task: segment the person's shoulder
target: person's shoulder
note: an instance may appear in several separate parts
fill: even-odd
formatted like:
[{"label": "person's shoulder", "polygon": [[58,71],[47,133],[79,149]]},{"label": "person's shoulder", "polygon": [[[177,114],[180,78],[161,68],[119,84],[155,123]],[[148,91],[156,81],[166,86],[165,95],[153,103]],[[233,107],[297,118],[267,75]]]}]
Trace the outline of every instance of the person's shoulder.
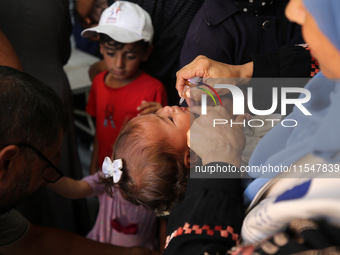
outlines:
[{"label": "person's shoulder", "polygon": [[0,240],[0,247],[2,246],[9,245],[17,241],[23,237],[27,232],[29,227],[29,223],[28,220],[17,211],[13,209],[5,213],[1,214],[0,215],[0,233],[7,233],[6,235],[1,237]]},{"label": "person's shoulder", "polygon": [[230,1],[220,0],[215,0],[211,1],[205,1],[203,5],[202,6],[202,16],[205,21],[205,23],[209,25],[209,27],[212,26],[216,26],[218,25],[227,19],[235,15],[236,14],[240,13],[235,5],[235,4]]}]

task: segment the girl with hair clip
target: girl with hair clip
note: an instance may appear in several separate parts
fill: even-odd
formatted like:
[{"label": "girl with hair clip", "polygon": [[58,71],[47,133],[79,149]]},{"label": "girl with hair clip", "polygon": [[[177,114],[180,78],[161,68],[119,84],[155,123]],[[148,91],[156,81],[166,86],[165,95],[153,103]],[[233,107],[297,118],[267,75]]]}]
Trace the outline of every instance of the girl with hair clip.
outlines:
[{"label": "girl with hair clip", "polygon": [[100,179],[107,175],[111,181],[118,182],[121,177],[122,161],[118,160],[111,161],[107,156],[102,164],[102,171],[86,177],[81,180],[77,180],[67,177],[63,177],[56,183],[48,185],[49,188],[62,196],[72,199],[76,199],[90,197],[94,196],[98,197],[99,203],[99,209],[95,223],[91,231],[87,234],[87,238],[104,243],[127,247],[144,247],[153,250],[163,249],[164,245],[164,233],[160,230],[157,236],[158,220],[155,214],[150,208],[142,206],[138,206],[124,199],[119,189],[113,189],[109,198],[104,189],[104,185],[100,183]]},{"label": "girl with hair clip", "polygon": [[119,135],[114,146],[113,154],[113,158],[122,160],[122,175],[119,182],[112,181],[110,177],[102,180],[105,184],[107,192],[110,196],[117,186],[126,199],[134,203],[148,206],[160,213],[170,210],[177,201],[183,198],[190,167],[190,150],[187,144],[187,133],[190,127],[190,119],[194,118],[188,108],[173,106],[172,107],[166,106],[155,113],[137,117],[128,122]]},{"label": "girl with hair clip", "polygon": [[[105,185],[106,192],[111,196],[115,189],[119,188],[125,198],[129,201],[138,205],[145,205],[155,210],[157,214],[167,215],[171,211],[175,204],[185,196],[187,180],[189,176],[190,168],[200,164],[201,160],[188,146],[187,135],[191,125],[198,115],[194,112],[200,113],[200,106],[193,106],[189,108],[174,106],[171,107],[167,106],[157,111],[156,114],[150,114],[136,117],[128,122],[122,130],[116,141],[113,151],[113,159],[122,161],[121,177],[119,181],[112,181],[112,177],[100,179]],[[247,126],[242,129],[246,136],[246,148],[243,153],[241,159],[242,165],[246,165],[252,152],[260,140],[267,131],[271,129],[271,125],[265,124],[263,127],[255,129]],[[261,116],[257,116],[253,118],[261,118]]]}]

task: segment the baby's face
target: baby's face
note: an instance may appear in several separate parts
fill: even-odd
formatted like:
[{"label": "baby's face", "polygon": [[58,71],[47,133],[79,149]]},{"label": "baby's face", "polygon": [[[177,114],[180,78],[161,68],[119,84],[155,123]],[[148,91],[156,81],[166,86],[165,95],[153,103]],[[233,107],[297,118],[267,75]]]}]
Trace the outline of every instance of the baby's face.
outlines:
[{"label": "baby's face", "polygon": [[190,128],[190,120],[191,114],[187,108],[181,108],[177,106],[173,106],[171,107],[167,106],[155,112],[156,114],[145,115],[137,118],[143,119],[141,123],[148,137],[152,137],[152,139],[162,140],[162,139],[166,140],[168,144],[175,148],[177,150],[184,150],[188,148],[187,143],[187,133]]}]

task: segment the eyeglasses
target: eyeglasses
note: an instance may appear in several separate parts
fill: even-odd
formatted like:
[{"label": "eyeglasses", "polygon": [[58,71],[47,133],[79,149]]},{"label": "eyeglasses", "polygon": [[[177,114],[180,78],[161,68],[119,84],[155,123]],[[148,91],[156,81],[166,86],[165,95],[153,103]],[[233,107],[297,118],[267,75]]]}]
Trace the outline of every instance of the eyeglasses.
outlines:
[{"label": "eyeglasses", "polygon": [[51,167],[54,171],[45,171],[44,174],[43,178],[46,182],[53,183],[57,182],[60,178],[64,176],[64,175],[52,162],[37,149],[33,146],[29,144],[21,143],[15,145],[18,145],[16,146],[29,148],[32,150]]}]

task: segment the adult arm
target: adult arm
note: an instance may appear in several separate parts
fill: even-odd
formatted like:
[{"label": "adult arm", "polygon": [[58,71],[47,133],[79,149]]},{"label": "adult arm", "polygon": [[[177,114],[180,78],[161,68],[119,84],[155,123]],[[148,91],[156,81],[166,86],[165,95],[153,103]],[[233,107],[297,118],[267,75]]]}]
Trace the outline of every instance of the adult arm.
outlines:
[{"label": "adult arm", "polygon": [[212,60],[204,56],[197,56],[192,62],[185,66],[177,72],[176,77],[177,75],[176,88],[180,96],[187,96],[182,94],[182,93],[188,79],[195,77],[214,78],[251,78],[253,73],[253,61],[242,65],[231,65]]},{"label": "adult arm", "polygon": [[[235,81],[235,85],[239,86],[247,83],[247,78],[292,78],[296,77],[303,78],[308,78],[312,77],[319,72],[319,67],[317,62],[311,55],[308,47],[300,46],[283,46],[273,53],[269,54],[257,54],[252,56],[252,61],[242,65],[231,65],[212,60],[204,56],[200,56],[177,72],[177,78],[176,87],[180,96],[187,98],[187,97],[191,96],[192,99],[196,100],[200,99],[201,90],[186,94],[184,89],[187,80],[193,77],[216,78],[241,78]],[[271,98],[271,89],[263,89],[260,93],[268,93],[262,98]],[[274,85],[277,87],[288,85],[286,82],[278,82]],[[219,91],[219,95],[223,95],[223,91]],[[302,82],[299,86],[303,86],[306,84]],[[249,84],[250,86],[254,86],[254,84]]]},{"label": "adult arm", "polygon": [[4,34],[0,29],[0,65],[5,66],[9,66],[17,69],[23,71],[23,68],[19,59],[13,47]]},{"label": "adult arm", "polygon": [[103,255],[108,254],[112,255],[117,254],[121,255],[128,254],[134,254],[138,255],[149,254],[159,254],[143,248],[129,248],[121,247],[100,243],[72,233],[62,230],[43,227],[31,223],[29,229],[25,236],[16,243],[4,247],[0,247],[0,253],[6,255],[16,254],[35,255],[43,255],[47,254],[52,255],[58,255],[62,254],[67,255],[76,254],[83,255],[88,254],[88,255],[92,254],[96,255],[99,254]]},{"label": "adult arm", "polygon": [[281,77],[311,77],[320,70],[317,63],[310,53],[307,47],[299,46],[283,46],[273,53],[269,54],[258,54],[252,55],[252,61],[242,65],[231,65],[212,60],[204,56],[198,56],[190,63],[177,72],[177,78],[176,87],[180,95],[185,85],[186,80],[194,77],[215,78],[251,78],[272,77],[276,78]]}]

